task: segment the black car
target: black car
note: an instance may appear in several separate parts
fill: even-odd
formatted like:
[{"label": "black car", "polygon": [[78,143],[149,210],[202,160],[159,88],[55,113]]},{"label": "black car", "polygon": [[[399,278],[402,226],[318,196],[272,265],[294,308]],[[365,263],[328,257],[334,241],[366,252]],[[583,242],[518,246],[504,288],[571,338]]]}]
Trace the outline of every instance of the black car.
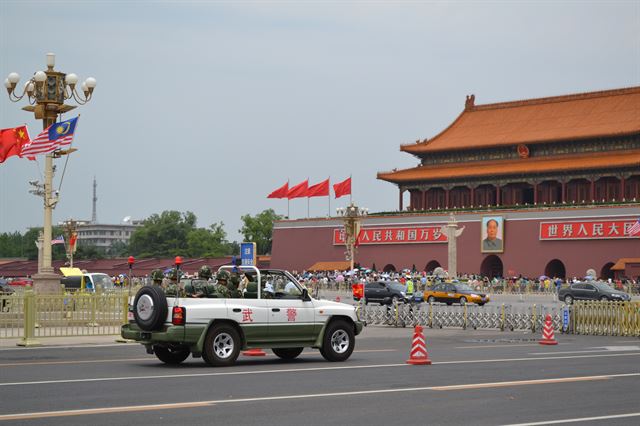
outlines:
[{"label": "black car", "polygon": [[616,290],[607,284],[608,283],[591,281],[592,282],[579,282],[571,284],[569,288],[563,288],[559,291],[558,296],[559,300],[563,301],[567,304],[571,304],[575,300],[593,300],[616,301],[630,301],[631,299],[629,294]]},{"label": "black car", "polygon": [[15,293],[15,289],[11,287],[8,283],[4,282],[0,282],[0,295],[10,295]]},{"label": "black car", "polygon": [[365,283],[365,302],[379,303],[383,305],[393,304],[394,300],[401,303],[408,302],[409,300],[406,295],[406,288],[404,285],[394,281],[375,281],[377,282]]}]

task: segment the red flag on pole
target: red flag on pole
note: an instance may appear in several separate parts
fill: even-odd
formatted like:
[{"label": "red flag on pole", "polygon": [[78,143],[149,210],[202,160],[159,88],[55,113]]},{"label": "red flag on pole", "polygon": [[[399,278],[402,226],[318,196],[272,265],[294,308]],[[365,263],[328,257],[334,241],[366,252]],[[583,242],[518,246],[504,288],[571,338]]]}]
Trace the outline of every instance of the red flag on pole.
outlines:
[{"label": "red flag on pole", "polygon": [[12,156],[19,156],[23,146],[30,140],[26,126],[21,126],[14,128],[0,129],[0,163],[2,163],[8,158]]},{"label": "red flag on pole", "polygon": [[281,187],[277,189],[268,195],[267,198],[276,198],[280,199],[283,198],[287,198],[288,193],[289,189],[288,186],[288,182]]},{"label": "red flag on pole", "polygon": [[293,187],[291,187],[288,191],[287,198],[290,199],[307,197],[308,185],[308,179]]},{"label": "red flag on pole", "polygon": [[307,197],[311,198],[312,197],[318,197],[329,196],[329,179],[326,180],[317,184],[313,185],[309,187],[307,193]]},{"label": "red flag on pole", "polygon": [[351,177],[348,178],[342,182],[333,185],[333,187],[335,194],[335,198],[339,198],[345,195],[350,195],[351,193]]}]

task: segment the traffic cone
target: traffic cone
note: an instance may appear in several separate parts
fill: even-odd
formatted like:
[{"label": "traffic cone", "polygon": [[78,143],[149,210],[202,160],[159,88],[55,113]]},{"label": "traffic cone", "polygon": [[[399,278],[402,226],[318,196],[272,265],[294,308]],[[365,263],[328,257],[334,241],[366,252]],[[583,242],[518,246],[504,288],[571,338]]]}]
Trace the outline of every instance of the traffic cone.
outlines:
[{"label": "traffic cone", "polygon": [[242,352],[243,355],[246,356],[266,356],[266,352],[259,348],[254,348]]},{"label": "traffic cone", "polygon": [[414,365],[430,365],[431,361],[429,358],[426,347],[425,339],[423,333],[423,327],[419,325],[416,325],[412,341],[412,346],[409,360],[406,361],[406,363]]},{"label": "traffic cone", "polygon": [[547,314],[544,325],[543,329],[542,338],[539,342],[539,344],[546,345],[556,345],[559,343],[555,339],[554,335],[554,331],[552,321],[550,314]]}]

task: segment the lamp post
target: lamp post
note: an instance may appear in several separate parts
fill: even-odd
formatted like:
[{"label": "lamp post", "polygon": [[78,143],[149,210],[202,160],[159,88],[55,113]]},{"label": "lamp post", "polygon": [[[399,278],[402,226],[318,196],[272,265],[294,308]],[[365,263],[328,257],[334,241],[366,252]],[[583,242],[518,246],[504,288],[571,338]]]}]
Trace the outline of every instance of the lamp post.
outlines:
[{"label": "lamp post", "polygon": [[344,220],[345,241],[345,245],[347,249],[345,253],[346,260],[350,261],[350,271],[352,272],[354,268],[354,263],[356,247],[356,242],[360,229],[362,218],[368,215],[368,209],[359,207],[352,201],[346,208],[337,208],[337,214]]},{"label": "lamp post", "polygon": [[[79,86],[84,94],[79,94],[76,89],[78,81],[78,76],[72,73],[68,74],[54,70],[55,62],[55,54],[47,52],[46,59],[47,71],[37,71],[25,84],[21,94],[16,93],[16,88],[21,76],[14,72],[10,73],[4,82],[11,102],[17,102],[26,96],[29,104],[21,109],[34,113],[36,119],[42,120],[43,130],[55,123],[59,115],[71,111],[75,106],[63,104],[65,100],[74,99],[78,104],[83,105],[89,101],[96,86],[96,80],[90,76]],[[52,223],[52,211],[58,201],[58,192],[52,190],[53,170],[53,160],[70,152],[58,150],[46,155],[45,164],[44,185],[34,184],[38,189],[35,193],[42,196],[44,201],[44,232],[42,262],[42,270],[34,276],[34,287],[36,291],[52,292],[59,289],[59,277],[54,271],[52,265],[51,245]]]}]

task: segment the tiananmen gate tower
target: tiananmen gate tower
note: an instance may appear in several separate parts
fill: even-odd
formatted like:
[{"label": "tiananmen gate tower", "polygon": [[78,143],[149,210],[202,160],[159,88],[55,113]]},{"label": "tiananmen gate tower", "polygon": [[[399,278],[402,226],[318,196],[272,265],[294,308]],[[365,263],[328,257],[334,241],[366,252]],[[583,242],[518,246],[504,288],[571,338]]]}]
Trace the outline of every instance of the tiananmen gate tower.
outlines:
[{"label": "tiananmen gate tower", "polygon": [[[400,150],[416,157],[420,163],[414,168],[378,173],[377,178],[396,185],[399,191],[398,213],[371,214],[363,220],[356,262],[365,267],[381,270],[399,270],[404,268],[431,271],[438,266],[447,267],[447,238],[439,231],[453,213],[458,223],[466,228],[457,243],[458,273],[479,273],[486,276],[582,277],[587,269],[594,268],[602,278],[621,276],[637,279],[640,275],[640,235],[631,235],[629,230],[640,217],[640,86],[620,89],[500,103],[475,105],[475,95],[468,96],[461,113],[448,127],[434,137],[399,146]],[[343,262],[345,249],[341,218],[284,220],[274,224],[272,266],[302,271],[317,262]],[[486,242],[492,226],[497,228],[497,244]],[[409,192],[409,206],[403,206],[403,195]]]}]

